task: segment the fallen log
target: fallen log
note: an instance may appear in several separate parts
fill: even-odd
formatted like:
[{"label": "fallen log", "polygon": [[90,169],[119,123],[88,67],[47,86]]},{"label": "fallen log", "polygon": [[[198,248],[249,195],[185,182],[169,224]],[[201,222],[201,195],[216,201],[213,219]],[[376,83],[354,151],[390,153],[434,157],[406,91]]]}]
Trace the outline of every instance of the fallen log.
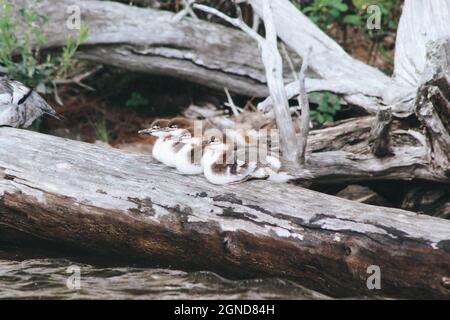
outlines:
[{"label": "fallen log", "polygon": [[[249,96],[265,97],[268,93],[264,70],[257,47],[250,37],[235,29],[204,21],[185,18],[180,21],[174,21],[175,13],[148,8],[140,8],[114,2],[102,1],[63,0],[59,1],[46,0],[38,2],[37,11],[49,19],[44,29],[48,40],[42,48],[46,49],[59,48],[65,45],[67,34],[77,35],[77,31],[65,27],[71,14],[66,10],[75,6],[79,8],[81,15],[81,22],[89,28],[89,37],[80,48],[77,57],[98,63],[110,65],[133,71],[169,76],[198,83],[222,91],[225,86],[232,92]],[[16,9],[33,6],[30,1],[20,0],[13,3]]]},{"label": "fallen log", "polygon": [[[189,81],[222,91],[226,88],[235,93],[249,96],[266,97],[268,92],[265,75],[258,48],[250,37],[238,30],[202,20],[194,20],[187,17],[177,21],[173,12],[148,8],[141,8],[116,2],[104,1],[64,0],[59,1],[46,0],[38,2],[37,11],[48,19],[44,29],[47,41],[41,48],[46,49],[55,49],[63,47],[69,34],[76,37],[78,31],[69,29],[66,25],[71,15],[69,8],[78,7],[81,15],[81,22],[88,27],[89,36],[76,53],[77,58],[101,64],[109,65],[135,72],[169,76]],[[18,0],[13,4],[16,11],[22,8],[29,8],[34,5],[30,1]],[[296,66],[300,65],[300,58],[291,52]],[[288,75],[285,80],[293,80]]]},{"label": "fallen log", "polygon": [[[210,270],[232,277],[283,277],[297,281],[308,287],[336,297],[355,296],[381,296],[411,298],[450,298],[450,293],[447,280],[450,275],[450,221],[416,214],[407,211],[372,206],[333,197],[291,185],[257,181],[231,186],[217,186],[209,184],[204,178],[183,176],[153,161],[151,157],[11,128],[0,128],[0,241],[17,241],[29,238],[37,246],[41,240],[66,248],[76,248],[105,257],[129,259],[150,265],[170,266],[182,269]],[[381,290],[368,290],[366,283],[369,276],[367,269],[372,265],[379,266],[381,271]]]}]

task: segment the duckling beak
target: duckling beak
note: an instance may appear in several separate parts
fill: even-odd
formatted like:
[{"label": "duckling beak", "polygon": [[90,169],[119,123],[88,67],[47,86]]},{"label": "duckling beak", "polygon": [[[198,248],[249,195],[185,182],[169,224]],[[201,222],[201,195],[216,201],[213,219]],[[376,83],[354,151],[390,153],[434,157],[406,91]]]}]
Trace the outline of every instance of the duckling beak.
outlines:
[{"label": "duckling beak", "polygon": [[140,130],[139,129],[138,134],[150,134],[152,130],[153,129],[145,129],[144,130]]},{"label": "duckling beak", "polygon": [[151,128],[147,128],[149,129],[145,129],[138,131],[138,134],[146,134],[151,135],[152,133],[159,132],[167,132],[168,130],[168,128],[161,128],[157,129]]}]

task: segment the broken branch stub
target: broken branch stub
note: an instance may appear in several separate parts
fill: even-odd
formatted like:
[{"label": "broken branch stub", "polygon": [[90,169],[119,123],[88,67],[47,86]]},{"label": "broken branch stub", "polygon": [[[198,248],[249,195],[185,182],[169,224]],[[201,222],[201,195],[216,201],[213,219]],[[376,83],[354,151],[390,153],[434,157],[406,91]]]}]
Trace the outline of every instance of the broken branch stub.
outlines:
[{"label": "broken branch stub", "polygon": [[391,146],[391,135],[392,113],[390,109],[379,110],[376,116],[376,120],[373,126],[370,134],[369,143],[370,148],[372,153],[377,157],[382,158],[393,154]]}]

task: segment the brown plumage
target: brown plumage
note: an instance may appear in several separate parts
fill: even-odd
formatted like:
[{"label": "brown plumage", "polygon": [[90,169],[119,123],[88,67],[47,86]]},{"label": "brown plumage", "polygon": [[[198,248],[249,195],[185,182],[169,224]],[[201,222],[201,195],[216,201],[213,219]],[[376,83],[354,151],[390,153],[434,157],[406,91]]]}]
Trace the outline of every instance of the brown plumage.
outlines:
[{"label": "brown plumage", "polygon": [[194,124],[193,121],[186,118],[181,117],[177,117],[172,119],[171,119],[167,126],[170,128],[177,129],[185,129],[193,127]]}]

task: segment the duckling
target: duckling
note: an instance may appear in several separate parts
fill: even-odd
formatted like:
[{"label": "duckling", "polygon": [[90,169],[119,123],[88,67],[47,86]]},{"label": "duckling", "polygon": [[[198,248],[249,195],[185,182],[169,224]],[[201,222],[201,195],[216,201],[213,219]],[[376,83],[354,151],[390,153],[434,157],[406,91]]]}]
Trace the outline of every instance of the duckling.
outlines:
[{"label": "duckling", "polygon": [[192,128],[194,125],[193,121],[183,117],[176,117],[172,119],[171,119],[168,124],[168,128],[172,131],[183,129],[185,129]]},{"label": "duckling", "polygon": [[256,130],[252,129],[225,129],[224,134],[225,134],[225,138],[229,141],[233,143],[238,147],[242,147],[244,146],[257,144],[258,140],[258,133]]},{"label": "duckling", "polygon": [[178,117],[170,120],[167,125],[167,131],[169,135],[165,138],[161,155],[161,162],[170,167],[176,167],[175,159],[178,152],[186,145],[181,141],[181,137],[191,135],[187,129],[192,127],[193,123],[189,119]]},{"label": "duckling", "polygon": [[46,101],[36,92],[17,81],[9,79],[5,77],[0,77],[0,126],[9,126],[17,128],[27,128],[38,118],[44,114],[47,114],[60,120],[61,118],[52,107],[48,105]]},{"label": "duckling", "polygon": [[153,158],[160,162],[163,162],[164,155],[166,147],[167,140],[170,138],[171,134],[168,130],[168,125],[170,121],[169,119],[157,119],[152,123],[150,128],[139,131],[139,134],[148,134],[157,137],[157,139],[154,144],[153,148],[152,153]]},{"label": "duckling", "polygon": [[233,184],[243,182],[252,179],[266,179],[276,182],[285,182],[293,178],[286,173],[278,172],[281,168],[281,160],[274,154],[265,155],[265,150],[262,150],[255,146],[247,146],[234,149],[229,145],[221,141],[213,136],[210,141],[206,143],[202,164],[204,168],[204,173],[207,180],[214,184]]},{"label": "duckling", "polygon": [[199,137],[194,136],[194,128],[188,128],[184,135],[181,137],[181,141],[184,145],[178,152],[175,157],[175,164],[176,168],[181,174],[190,175],[195,175],[203,173],[202,157],[203,155],[204,149],[206,146],[206,141],[203,140],[201,136]]},{"label": "duckling", "polygon": [[201,164],[203,165],[205,178],[210,182],[214,184],[233,184],[242,182],[248,180],[256,169],[256,162],[251,162],[239,159],[237,152],[233,147],[228,144],[222,142],[215,137],[212,137],[208,142],[207,140]]}]

